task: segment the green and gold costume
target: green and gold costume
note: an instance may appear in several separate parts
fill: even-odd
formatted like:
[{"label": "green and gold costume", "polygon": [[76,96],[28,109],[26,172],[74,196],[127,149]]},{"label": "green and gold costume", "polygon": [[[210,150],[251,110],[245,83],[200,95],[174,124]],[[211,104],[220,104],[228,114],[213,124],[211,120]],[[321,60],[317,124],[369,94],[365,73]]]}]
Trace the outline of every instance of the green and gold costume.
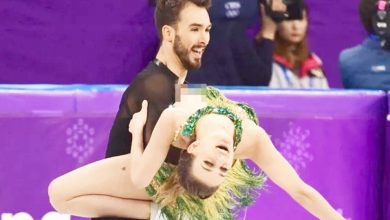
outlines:
[{"label": "green and gold costume", "polygon": [[[262,186],[265,180],[264,176],[249,169],[245,162],[241,160],[236,160],[233,166],[228,172],[224,181],[213,195],[206,199],[201,199],[195,196],[192,196],[186,193],[182,193],[176,197],[176,202],[160,207],[162,215],[167,219],[172,220],[192,219],[197,220],[221,220],[234,219],[240,208],[250,205],[258,194],[258,191]],[[258,124],[256,113],[252,108],[245,104],[234,102],[228,99],[216,89],[212,87],[205,87],[204,94],[207,98],[207,107],[198,110],[192,115],[187,120],[181,131],[182,136],[192,136],[195,132],[196,124],[201,117],[208,114],[216,114],[225,115],[235,124],[234,151],[241,139],[242,133],[242,128],[241,123],[243,118],[248,118]],[[165,162],[158,171],[150,185],[146,189],[147,193],[151,196],[156,203],[160,205],[163,198],[158,194],[159,187],[163,185],[176,171],[176,166]]]}]

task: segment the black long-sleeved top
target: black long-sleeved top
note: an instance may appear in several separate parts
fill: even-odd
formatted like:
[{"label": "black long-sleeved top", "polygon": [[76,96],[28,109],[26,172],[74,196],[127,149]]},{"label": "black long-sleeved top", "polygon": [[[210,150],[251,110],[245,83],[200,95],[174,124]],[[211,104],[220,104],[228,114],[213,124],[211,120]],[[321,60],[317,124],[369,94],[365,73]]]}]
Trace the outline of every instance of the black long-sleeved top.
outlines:
[{"label": "black long-sleeved top", "polygon": [[[163,110],[175,102],[175,85],[177,82],[178,77],[164,65],[155,60],[154,60],[141,72],[134,78],[132,82],[125,91],[122,96],[119,108],[110,132],[107,150],[106,151],[106,157],[110,157],[122,155],[130,153],[132,137],[128,130],[129,123],[132,118],[134,113],[140,111],[143,99],[148,101],[148,107],[147,120],[145,125],[143,134],[144,146],[147,144],[151,136],[153,129]],[[177,148],[170,148],[166,161],[176,164],[180,153]],[[107,217],[100,218],[91,218],[94,220],[134,220],[129,218]]]},{"label": "black long-sleeved top", "polygon": [[[177,83],[178,77],[163,64],[156,60],[152,62],[140,73],[136,77],[122,95],[120,106],[111,129],[106,153],[106,157],[111,157],[129,153],[131,148],[131,135],[128,130],[129,123],[134,113],[140,111],[143,99],[148,101],[147,120],[144,129],[143,139],[144,141],[144,147],[149,142],[153,129],[159,118],[163,110],[175,102],[175,84]],[[178,150],[172,147],[168,154],[166,162],[167,161],[176,165],[178,158]]]}]

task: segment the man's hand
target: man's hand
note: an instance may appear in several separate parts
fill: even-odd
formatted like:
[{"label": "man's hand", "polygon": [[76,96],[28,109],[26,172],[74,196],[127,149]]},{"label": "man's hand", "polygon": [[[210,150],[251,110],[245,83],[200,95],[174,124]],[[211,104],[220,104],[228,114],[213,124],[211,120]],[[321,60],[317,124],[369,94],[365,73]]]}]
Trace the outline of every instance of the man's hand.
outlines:
[{"label": "man's hand", "polygon": [[[277,29],[277,25],[275,21],[270,17],[266,14],[264,5],[261,2],[260,7],[260,12],[262,23],[261,21],[262,25],[261,31],[257,34],[256,39],[257,40],[264,39],[264,38],[272,40],[274,40],[275,33]],[[271,7],[272,10],[275,11],[282,12],[286,12],[287,8],[287,7],[283,2],[282,0],[273,0]]]},{"label": "man's hand", "polygon": [[258,33],[256,37],[256,40],[264,39],[264,38],[272,40],[274,40],[274,37],[276,32],[277,26],[276,22],[271,19],[265,12],[264,6],[262,3],[260,6],[260,11],[262,23],[262,25],[261,29]]},{"label": "man's hand", "polygon": [[271,7],[273,11],[284,12],[286,12],[287,8],[287,7],[283,2],[283,0],[273,0],[273,3]]}]

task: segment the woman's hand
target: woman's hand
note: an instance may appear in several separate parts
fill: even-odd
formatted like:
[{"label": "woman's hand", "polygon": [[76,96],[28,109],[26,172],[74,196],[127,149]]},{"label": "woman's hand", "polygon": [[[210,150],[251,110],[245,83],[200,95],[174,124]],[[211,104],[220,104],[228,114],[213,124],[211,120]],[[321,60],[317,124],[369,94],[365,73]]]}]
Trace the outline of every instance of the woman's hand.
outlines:
[{"label": "woman's hand", "polygon": [[145,99],[142,103],[142,106],[140,111],[134,114],[133,115],[132,119],[130,120],[129,127],[129,132],[133,134],[133,135],[136,134],[142,133],[144,125],[145,125],[147,117],[147,111],[148,103]]}]

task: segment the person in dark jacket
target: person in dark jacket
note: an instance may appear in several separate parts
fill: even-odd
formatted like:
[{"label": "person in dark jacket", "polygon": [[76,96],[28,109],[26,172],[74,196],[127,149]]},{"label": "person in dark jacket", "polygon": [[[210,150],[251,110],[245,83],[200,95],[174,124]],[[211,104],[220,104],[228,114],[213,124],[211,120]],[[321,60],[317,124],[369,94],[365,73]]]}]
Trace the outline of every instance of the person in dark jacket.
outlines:
[{"label": "person in dark jacket", "polygon": [[344,50],[340,53],[339,64],[342,79],[344,87],[348,89],[371,89],[390,90],[390,51],[382,48],[380,38],[375,31],[373,27],[373,17],[375,16],[378,0],[361,0],[360,5],[360,16],[362,23],[368,34],[367,38],[359,45]]},{"label": "person in dark jacket", "polygon": [[[200,83],[214,85],[234,85],[257,86],[267,86],[271,80],[272,68],[273,41],[276,30],[276,23],[262,11],[258,0],[239,0],[235,1],[225,0],[213,1],[213,4],[209,11],[213,25],[210,43],[204,55],[202,68],[190,71],[188,78],[188,83]],[[254,39],[251,38],[249,32],[259,19],[260,13],[262,26]],[[285,10],[285,5],[280,1],[273,1],[273,10],[277,10],[281,11]]]}]

